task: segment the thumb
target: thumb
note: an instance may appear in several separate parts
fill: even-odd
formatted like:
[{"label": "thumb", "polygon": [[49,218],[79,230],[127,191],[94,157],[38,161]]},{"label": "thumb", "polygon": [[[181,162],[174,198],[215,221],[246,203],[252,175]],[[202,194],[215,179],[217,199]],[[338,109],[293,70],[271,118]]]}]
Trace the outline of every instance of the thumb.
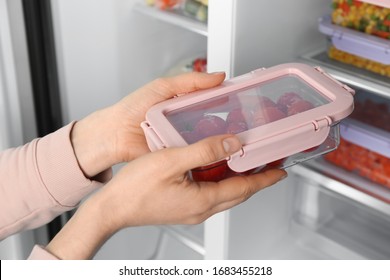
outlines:
[{"label": "thumb", "polygon": [[240,141],[238,137],[234,135],[219,135],[206,138],[200,141],[183,148],[186,152],[181,153],[183,157],[181,167],[183,170],[181,171],[187,171],[197,167],[203,166],[226,158],[232,154],[240,150],[242,146]]}]

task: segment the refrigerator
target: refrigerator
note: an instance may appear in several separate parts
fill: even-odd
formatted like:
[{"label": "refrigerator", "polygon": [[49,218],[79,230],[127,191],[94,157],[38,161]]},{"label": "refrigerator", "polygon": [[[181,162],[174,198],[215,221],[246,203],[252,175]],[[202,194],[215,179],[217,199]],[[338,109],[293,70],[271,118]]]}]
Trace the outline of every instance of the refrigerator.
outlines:
[{"label": "refrigerator", "polygon": [[[196,57],[207,58],[207,72],[225,71],[228,79],[257,69],[288,62],[300,62],[321,67],[335,78],[357,90],[358,94],[385,104],[389,99],[390,82],[389,78],[334,61],[327,56],[329,36],[320,32],[319,19],[332,13],[332,0],[267,1],[263,0],[208,0],[207,22],[199,20],[177,10],[163,10],[149,5],[144,0],[50,0],[49,4],[54,44],[51,57],[55,66],[57,82],[49,91],[59,93],[55,103],[61,116],[53,117],[63,124],[79,119],[100,108],[108,106],[155,78],[186,70]],[[380,183],[371,181],[357,172],[349,171],[322,157],[287,168],[288,178],[260,192],[239,206],[216,215],[199,225],[149,226],[124,229],[109,239],[96,254],[94,259],[388,259],[390,255],[390,189]],[[2,62],[2,114],[6,113],[6,118],[2,118],[1,129],[9,134],[1,139],[2,148],[18,145],[39,132],[25,132],[26,127],[39,126],[25,124],[37,117],[23,117],[29,110],[20,109],[30,103],[31,116],[35,113],[30,91],[34,91],[28,81],[24,88],[10,89],[4,86],[4,78],[11,72],[14,87],[22,87],[21,82],[32,76],[27,55],[30,47],[25,42],[24,57],[17,56],[8,64]],[[45,228],[29,233],[28,244],[47,241],[50,237]],[[5,6],[12,16],[16,10],[20,12],[25,1],[1,0],[2,10]],[[4,245],[7,241],[0,242],[0,253],[8,252],[5,258],[24,258],[23,252],[14,256],[16,245]],[[26,30],[17,32],[12,28],[25,25],[14,23],[8,28],[10,49],[16,53],[15,47],[23,44],[11,44],[18,33],[21,38]],[[4,24],[2,24],[1,43],[2,58],[10,56],[4,54]],[[387,143],[390,139],[386,133],[379,133],[382,143]],[[18,100],[5,99],[13,91],[18,93]],[[69,215],[64,215],[55,227],[59,227],[67,220]],[[352,121],[344,124],[344,131],[357,124]],[[358,124],[372,132],[376,130],[370,122],[366,126]],[[5,106],[6,102],[14,102],[14,107]],[[21,244],[19,239],[14,239],[13,244]],[[21,98],[22,94],[31,98]]]}]

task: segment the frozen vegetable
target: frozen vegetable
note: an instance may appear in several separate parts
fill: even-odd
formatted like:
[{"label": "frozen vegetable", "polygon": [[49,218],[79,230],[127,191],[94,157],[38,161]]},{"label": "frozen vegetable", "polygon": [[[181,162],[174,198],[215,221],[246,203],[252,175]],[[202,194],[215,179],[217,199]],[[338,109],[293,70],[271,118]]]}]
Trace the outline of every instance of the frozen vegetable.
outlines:
[{"label": "frozen vegetable", "polygon": [[155,6],[159,8],[160,9],[164,10],[171,9],[177,7],[181,4],[182,0],[154,0],[155,4]]},{"label": "frozen vegetable", "polygon": [[184,12],[195,18],[199,20],[199,21],[206,22],[208,17],[208,1],[190,0],[186,0],[184,4]]},{"label": "frozen vegetable", "polygon": [[349,171],[353,172],[374,182],[390,188],[390,159],[382,155],[355,144],[352,143],[341,138],[338,149],[325,155],[325,159]]},{"label": "frozen vegetable", "polygon": [[370,34],[378,36],[385,39],[390,39],[390,9],[355,0],[333,0],[332,8],[333,6],[332,19],[333,23],[346,27],[361,31]]},{"label": "frozen vegetable", "polygon": [[333,59],[338,61],[358,67],[381,75],[390,77],[390,65],[386,65],[370,60],[342,51],[338,49],[333,46],[330,46],[328,52],[328,56]]}]

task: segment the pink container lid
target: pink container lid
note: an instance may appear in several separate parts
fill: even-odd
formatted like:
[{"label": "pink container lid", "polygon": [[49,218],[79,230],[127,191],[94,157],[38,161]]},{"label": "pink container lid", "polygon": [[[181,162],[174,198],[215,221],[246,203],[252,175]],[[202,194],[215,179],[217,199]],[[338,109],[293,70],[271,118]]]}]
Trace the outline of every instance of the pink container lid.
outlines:
[{"label": "pink container lid", "polygon": [[390,0],[361,0],[359,1],[367,3],[382,7],[389,8],[390,8]]},{"label": "pink container lid", "polygon": [[185,146],[208,136],[227,133],[236,134],[240,139],[243,146],[241,151],[234,154],[228,160],[228,164],[231,169],[238,172],[242,172],[297,153],[319,145],[327,138],[331,126],[337,123],[351,113],[353,109],[353,98],[354,90],[334,79],[320,68],[298,63],[291,63],[276,66],[266,69],[262,68],[226,81],[220,86],[210,89],[188,94],[162,102],[152,107],[146,114],[146,120],[140,125],[144,130],[149,147],[152,151],[168,147]]}]

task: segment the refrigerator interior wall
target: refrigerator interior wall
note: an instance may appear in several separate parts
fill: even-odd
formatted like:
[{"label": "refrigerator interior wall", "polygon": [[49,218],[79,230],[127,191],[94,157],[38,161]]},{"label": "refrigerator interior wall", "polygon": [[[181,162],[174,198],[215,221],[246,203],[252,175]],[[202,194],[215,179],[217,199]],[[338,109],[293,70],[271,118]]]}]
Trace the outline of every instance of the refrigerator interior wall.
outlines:
[{"label": "refrigerator interior wall", "polygon": [[[295,175],[291,173],[287,189],[289,199],[284,202],[284,217],[273,213],[272,205],[269,201],[273,199],[267,191],[263,191],[256,203],[250,201],[235,211],[232,218],[230,241],[230,251],[229,258],[236,259],[248,258],[253,259],[388,259],[390,255],[390,248],[387,241],[390,237],[390,217],[382,212],[369,208],[353,199],[328,189],[323,185],[321,180],[312,180],[305,176]],[[256,214],[257,219],[239,219],[249,211]],[[250,232],[239,230],[243,228],[250,228]],[[288,219],[286,223],[281,223],[281,221]]]},{"label": "refrigerator interior wall", "polygon": [[283,63],[295,61],[301,55],[313,49],[321,47],[325,44],[325,39],[318,31],[318,18],[324,14],[330,12],[330,1],[326,0],[307,0],[287,1],[277,0],[273,1],[259,0],[248,0],[244,1],[236,1],[237,9],[236,13],[237,17],[235,21],[235,31],[234,76],[262,67],[268,67]]},{"label": "refrigerator interior wall", "polygon": [[[329,2],[321,0],[312,1],[302,0],[289,2],[283,1],[263,1],[250,0],[246,1],[235,1],[234,27],[232,69],[233,77],[261,67],[267,67],[282,63],[294,61],[301,55],[312,49],[321,47],[326,41],[317,30],[317,21],[319,17],[330,10]],[[271,253],[264,250],[274,238],[275,244],[280,241],[277,232],[282,236],[289,236],[286,226],[290,219],[286,205],[292,201],[291,194],[288,189],[293,183],[291,177],[262,192],[240,206],[224,213],[211,218],[205,223],[205,242],[206,258],[271,258]],[[253,221],[257,213],[262,224],[261,228],[256,227]],[[302,258],[316,258],[310,253],[303,251],[299,253]],[[240,227],[237,221],[247,221],[244,227]],[[254,211],[250,205],[256,205],[260,211]],[[234,246],[241,246],[240,254]],[[212,245],[220,240],[220,246]],[[292,254],[287,258],[298,258]],[[276,259],[278,252],[272,252]],[[293,242],[294,238],[290,235],[289,240]],[[263,213],[273,213],[269,217]],[[259,251],[253,249],[259,247]]]},{"label": "refrigerator interior wall", "polygon": [[81,1],[73,0],[67,1],[53,0],[53,10],[57,45],[59,72],[65,122],[78,119],[95,110],[112,104],[124,96],[155,78],[160,77],[176,63],[193,55],[206,53],[206,38],[202,36],[172,25],[164,23],[133,10],[138,1],[134,0],[121,0],[117,1],[103,0],[98,1],[86,0]]},{"label": "refrigerator interior wall", "polygon": [[[305,168],[306,164],[288,170],[290,176],[286,181],[263,191],[244,204],[230,211],[229,227],[228,258],[283,259],[358,259],[363,258],[374,259],[389,258],[389,249],[384,245],[388,239],[389,205],[358,191],[352,191],[349,185],[329,177],[335,169],[325,171],[323,167],[314,168],[319,172],[310,172],[312,160]],[[318,18],[330,12],[330,1],[294,1],[294,3],[282,3],[276,1],[262,5],[267,7],[287,5],[295,6],[281,11],[276,7],[270,11],[277,11],[272,21],[271,13],[263,14],[256,21],[264,21],[262,25],[237,20],[237,37],[244,36],[236,41],[235,62],[235,75],[253,69],[252,65],[261,62],[266,66],[290,60],[296,60],[315,49],[324,49],[326,45],[326,38],[318,32]],[[377,94],[390,98],[388,89],[390,85],[387,79],[368,74],[358,69],[331,62],[322,58],[308,60],[314,65],[319,65],[343,82],[364,88]],[[247,8],[244,16],[251,18],[257,11],[244,3],[236,11]],[[251,34],[269,34],[261,44],[261,36],[253,36],[251,41],[245,41],[245,31]],[[312,181],[315,176],[320,176],[320,180]],[[299,170],[300,177],[294,175]],[[304,208],[298,211],[297,205]],[[256,29],[257,33],[247,31]],[[312,219],[303,219],[307,216]]]}]

